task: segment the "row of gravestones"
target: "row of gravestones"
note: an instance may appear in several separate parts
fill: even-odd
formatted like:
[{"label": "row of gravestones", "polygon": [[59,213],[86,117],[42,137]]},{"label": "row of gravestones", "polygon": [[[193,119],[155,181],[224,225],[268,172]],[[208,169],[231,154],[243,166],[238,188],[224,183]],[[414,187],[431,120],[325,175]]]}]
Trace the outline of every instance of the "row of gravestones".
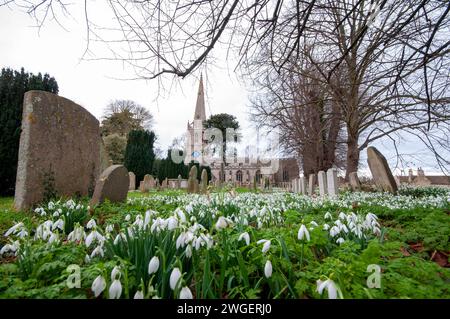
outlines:
[{"label": "row of gravestones", "polygon": [[[326,173],[323,171],[319,171],[317,175],[313,174],[309,174],[309,184],[307,185],[305,177],[302,177],[292,180],[292,192],[313,195],[318,178],[319,194],[322,196],[328,195],[333,196],[337,195],[339,187],[338,184],[337,173],[335,169],[331,168]],[[390,169],[386,159],[375,147],[369,147],[367,150],[368,165],[378,190],[387,192],[396,193],[398,189],[393,175]],[[362,187],[356,171],[349,173],[349,182],[350,186],[353,191],[360,191]]]},{"label": "row of gravestones", "polygon": [[[48,193],[56,193],[60,196],[86,196],[94,190],[93,202],[99,202],[108,197],[114,201],[119,197],[122,201],[128,190],[130,179],[126,168],[120,165],[113,165],[101,172],[100,158],[101,140],[99,122],[94,116],[82,107],[67,99],[44,91],[29,91],[24,94],[22,122],[19,150],[14,206],[18,210],[25,210],[42,201]],[[397,186],[385,158],[374,147],[368,147],[368,158],[369,166],[376,184],[384,191],[396,192]],[[197,178],[197,169],[194,165],[189,173],[188,188],[189,193],[207,192],[207,173],[203,171],[200,186]],[[337,182],[335,173],[331,173],[326,184],[323,178],[321,183],[328,186],[327,192],[331,194],[336,193]]]}]

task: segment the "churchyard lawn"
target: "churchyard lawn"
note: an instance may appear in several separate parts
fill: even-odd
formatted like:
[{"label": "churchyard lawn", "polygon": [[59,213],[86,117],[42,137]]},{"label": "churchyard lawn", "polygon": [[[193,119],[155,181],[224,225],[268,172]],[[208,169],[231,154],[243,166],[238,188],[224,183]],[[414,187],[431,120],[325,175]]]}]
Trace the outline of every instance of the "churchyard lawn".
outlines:
[{"label": "churchyard lawn", "polygon": [[248,192],[242,189],[212,193],[208,195],[187,194],[182,191],[130,192],[126,204],[105,204],[88,208],[89,199],[51,201],[29,212],[12,212],[13,198],[0,198],[0,229],[2,234],[0,242],[0,298],[258,298],[450,298],[450,270],[448,261],[450,228],[450,190],[435,188],[401,189],[399,196],[377,193],[343,193],[337,198],[324,198],[277,192],[268,194]]}]

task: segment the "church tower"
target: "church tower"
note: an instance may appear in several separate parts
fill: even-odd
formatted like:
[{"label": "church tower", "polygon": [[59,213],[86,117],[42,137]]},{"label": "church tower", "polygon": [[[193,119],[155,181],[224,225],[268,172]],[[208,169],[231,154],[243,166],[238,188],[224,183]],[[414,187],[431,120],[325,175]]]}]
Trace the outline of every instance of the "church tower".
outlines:
[{"label": "church tower", "polygon": [[203,160],[202,156],[204,149],[204,133],[203,122],[206,120],[205,103],[203,81],[202,74],[200,79],[195,110],[193,122],[188,122],[187,126],[186,147],[186,151],[185,164],[187,164],[193,160],[202,164]]}]

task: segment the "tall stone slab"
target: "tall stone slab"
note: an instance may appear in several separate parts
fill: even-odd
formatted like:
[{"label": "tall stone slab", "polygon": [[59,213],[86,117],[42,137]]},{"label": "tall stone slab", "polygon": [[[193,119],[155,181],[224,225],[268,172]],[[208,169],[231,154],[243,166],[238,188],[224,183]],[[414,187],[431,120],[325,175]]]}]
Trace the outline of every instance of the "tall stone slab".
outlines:
[{"label": "tall stone slab", "polygon": [[136,187],[136,177],[134,173],[133,172],[129,172],[129,189],[130,191],[134,191]]},{"label": "tall stone slab", "polygon": [[327,187],[328,187],[327,180],[327,176],[325,172],[323,171],[319,171],[318,174],[318,178],[319,190],[320,196],[324,196],[328,194]]},{"label": "tall stone slab", "polygon": [[111,202],[123,202],[126,200],[129,186],[129,174],[126,168],[122,165],[112,165],[105,170],[100,176],[96,184],[95,190],[93,196],[91,200],[90,205],[96,205],[102,203],[106,200],[108,200]]},{"label": "tall stone slab", "polygon": [[329,168],[327,172],[327,176],[328,194],[331,196],[337,196],[339,193],[339,189],[337,173],[336,169],[332,168]]},{"label": "tall stone slab", "polygon": [[315,186],[317,182],[317,176],[314,174],[310,174],[309,177],[308,193],[309,195],[313,195],[314,194]]},{"label": "tall stone slab", "polygon": [[189,174],[187,190],[188,193],[197,193],[199,190],[199,184],[197,178],[197,166],[195,165],[193,165],[190,170]]},{"label": "tall stone slab", "polygon": [[203,194],[207,192],[208,180],[208,175],[206,169],[203,169],[201,173],[201,183],[200,192],[203,193]]},{"label": "tall stone slab", "polygon": [[394,178],[387,162],[386,158],[374,147],[368,147],[367,152],[368,162],[374,181],[378,188],[382,190],[387,192],[396,193],[398,189]]},{"label": "tall stone slab", "polygon": [[179,174],[177,180],[177,189],[180,189],[181,187],[182,176]]},{"label": "tall stone slab", "polygon": [[65,98],[44,91],[27,91],[24,96],[22,123],[22,129],[20,138],[18,162],[14,204],[16,210],[24,210],[43,200],[50,190],[60,196],[86,196],[92,194],[95,186],[95,182],[100,173],[100,132],[98,120],[90,113],[79,105]]},{"label": "tall stone slab", "polygon": [[306,178],[303,176],[301,176],[299,180],[300,184],[300,190],[301,194],[306,195],[307,193],[307,187]]},{"label": "tall stone slab", "polygon": [[168,187],[168,179],[166,178],[162,181],[161,186],[162,189],[167,189]]},{"label": "tall stone slab", "polygon": [[357,172],[352,172],[350,173],[349,174],[349,180],[350,186],[353,191],[360,191],[361,189],[361,184],[359,178],[357,174]]}]

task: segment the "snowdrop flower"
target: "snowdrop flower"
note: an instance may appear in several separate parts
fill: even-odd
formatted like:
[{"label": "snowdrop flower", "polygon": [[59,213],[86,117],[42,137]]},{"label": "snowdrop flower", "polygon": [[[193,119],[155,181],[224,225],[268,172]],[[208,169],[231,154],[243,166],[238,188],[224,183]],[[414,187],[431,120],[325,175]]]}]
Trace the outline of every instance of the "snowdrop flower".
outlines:
[{"label": "snowdrop flower", "polygon": [[49,238],[48,243],[50,244],[54,242],[57,242],[58,240],[58,235],[54,233],[51,233],[50,237]]},{"label": "snowdrop flower", "polygon": [[20,245],[18,241],[16,241],[12,244],[8,244],[4,245],[0,251],[0,255],[2,255],[8,252],[16,253]]},{"label": "snowdrop flower", "polygon": [[96,247],[92,252],[90,258],[94,258],[95,256],[99,256],[103,257],[104,255],[104,253],[102,245],[100,245]]},{"label": "snowdrop flower", "polygon": [[170,231],[176,229],[178,226],[178,221],[175,217],[171,216],[173,217],[169,217],[168,222],[168,230]]},{"label": "snowdrop flower", "polygon": [[148,274],[156,273],[159,268],[159,263],[160,265],[159,258],[157,256],[153,256],[155,257],[152,257],[149,263],[148,268]]},{"label": "snowdrop flower", "polygon": [[306,227],[302,224],[300,228],[299,227],[298,235],[298,239],[301,240],[307,239],[306,240],[306,241],[310,241],[310,237],[309,232]]},{"label": "snowdrop flower", "polygon": [[121,295],[122,291],[122,286],[119,279],[115,279],[112,283],[109,289],[109,299],[119,299]]},{"label": "snowdrop flower", "polygon": [[136,292],[134,296],[134,299],[144,299],[144,297],[143,292],[139,290],[139,291]]},{"label": "snowdrop flower", "polygon": [[177,207],[176,212],[181,222],[182,223],[186,223],[186,217],[182,210],[178,208]]},{"label": "snowdrop flower", "polygon": [[48,209],[53,210],[55,205],[51,200],[48,204]]},{"label": "snowdrop flower", "polygon": [[91,219],[87,224],[87,226],[86,224],[87,229],[90,229],[96,226],[96,223],[94,219]]},{"label": "snowdrop flower", "polygon": [[17,223],[17,224],[13,226],[9,229],[7,231],[4,235],[6,237],[10,236],[11,234],[15,234],[17,232],[22,228],[24,227],[24,224],[21,222]]},{"label": "snowdrop flower", "polygon": [[315,221],[311,221],[313,222],[309,223],[315,227],[319,226],[318,225]]},{"label": "snowdrop flower", "polygon": [[346,215],[342,212],[340,212],[341,213],[337,216],[341,219],[344,220],[346,219]]},{"label": "snowdrop flower", "polygon": [[107,233],[111,233],[113,230],[113,225],[109,224],[106,228],[105,230]]},{"label": "snowdrop flower", "polygon": [[193,296],[191,290],[186,286],[181,289],[179,299],[193,299]]},{"label": "snowdrop flower", "polygon": [[267,260],[264,268],[264,273],[266,278],[270,278],[272,275],[272,269],[273,271],[272,265],[270,261],[271,260]]},{"label": "snowdrop flower", "polygon": [[85,263],[87,263],[85,264],[90,263],[91,260],[89,255],[86,254],[85,259]]},{"label": "snowdrop flower", "polygon": [[25,228],[22,228],[18,234],[17,235],[18,237],[23,238],[29,235],[28,234],[28,233]]},{"label": "snowdrop flower", "polygon": [[331,220],[332,219],[332,215],[328,212],[326,214],[325,212],[324,218],[326,219],[330,219]]},{"label": "snowdrop flower", "polygon": [[126,222],[130,221],[131,218],[130,214],[127,214],[125,217],[125,221],[128,221]]},{"label": "snowdrop flower", "polygon": [[338,227],[334,226],[330,229],[330,234],[333,238],[334,237],[338,234],[339,234],[340,231]]},{"label": "snowdrop flower", "polygon": [[94,229],[86,238],[85,243],[88,248],[92,243],[95,240],[99,240],[97,241],[103,242],[104,238],[103,236]]},{"label": "snowdrop flower", "polygon": [[186,249],[185,250],[185,254],[187,258],[191,258],[192,256],[192,249],[191,245],[187,245]]},{"label": "snowdrop flower", "polygon": [[62,219],[58,219],[54,224],[53,222],[52,229],[53,230],[54,230],[58,228],[63,231],[64,229],[64,221]]},{"label": "snowdrop flower", "polygon": [[245,232],[241,234],[240,235],[238,239],[238,241],[245,240],[246,245],[249,245],[250,241],[250,237],[248,233],[249,232]]},{"label": "snowdrop flower", "polygon": [[59,211],[55,211],[52,215],[54,217],[59,217],[60,214]]},{"label": "snowdrop flower", "polygon": [[266,253],[270,248],[271,244],[271,242],[272,241],[263,239],[261,240],[260,240],[256,243],[259,244],[264,243],[262,250],[262,253]]},{"label": "snowdrop flower", "polygon": [[339,237],[336,241],[336,243],[341,244],[345,242],[345,240],[341,237]]},{"label": "snowdrop flower", "polygon": [[328,293],[328,298],[331,299],[337,299],[338,292],[341,296],[341,292],[338,289],[335,283],[331,279],[327,279],[326,281],[317,280],[317,290],[320,295],[322,295],[324,289],[326,289]]},{"label": "snowdrop flower", "polygon": [[95,297],[98,297],[102,291],[106,288],[106,282],[103,276],[99,275],[94,281],[91,287],[91,289],[94,293]]},{"label": "snowdrop flower", "polygon": [[220,216],[215,226],[216,229],[219,230],[226,228],[228,226],[227,221],[223,216]]},{"label": "snowdrop flower", "polygon": [[180,279],[182,275],[178,267],[177,267],[173,269],[170,276],[170,286],[172,290],[175,290]]},{"label": "snowdrop flower", "polygon": [[323,227],[324,230],[327,230],[331,227],[327,224],[324,224]]},{"label": "snowdrop flower", "polygon": [[117,279],[117,275],[119,275],[119,280],[121,275],[120,268],[119,266],[115,266],[112,271],[111,274],[111,280],[113,280]]}]

